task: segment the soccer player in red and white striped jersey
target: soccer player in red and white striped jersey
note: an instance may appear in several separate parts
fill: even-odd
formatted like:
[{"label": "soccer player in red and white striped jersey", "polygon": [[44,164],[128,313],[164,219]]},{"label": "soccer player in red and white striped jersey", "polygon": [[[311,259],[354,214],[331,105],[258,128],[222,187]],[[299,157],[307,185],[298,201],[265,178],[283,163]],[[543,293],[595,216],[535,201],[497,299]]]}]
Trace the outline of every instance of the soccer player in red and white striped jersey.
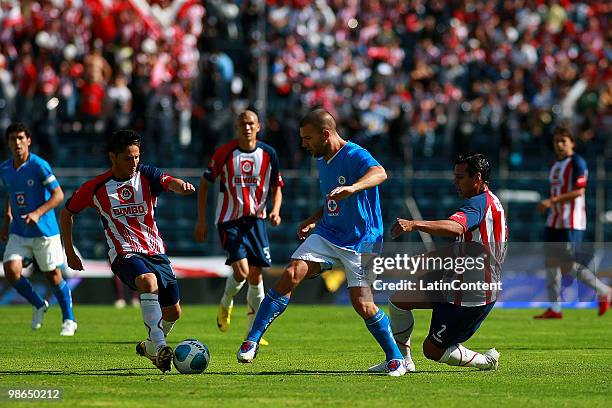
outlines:
[{"label": "soccer player in red and white striped jersey", "polygon": [[[467,279],[484,283],[500,282],[500,268],[505,256],[508,234],[505,211],[498,199],[489,189],[490,166],[487,158],[483,154],[459,155],[455,163],[454,174],[454,182],[460,196],[466,200],[458,211],[445,220],[429,221],[398,219],[392,228],[392,237],[396,238],[401,234],[416,231],[422,231],[436,236],[455,237],[458,242],[477,242],[489,259],[485,263],[482,272],[478,267],[474,271],[458,273],[463,282]],[[465,293],[458,289],[451,291],[445,296],[446,301],[418,302],[409,302],[403,299],[400,291],[393,295],[389,302],[391,324],[394,337],[403,354],[409,371],[415,371],[410,352],[410,340],[414,325],[412,309],[432,309],[432,315],[429,334],[423,344],[423,352],[428,359],[454,366],[474,367],[484,370],[498,369],[499,353],[493,348],[482,354],[466,348],[462,343],[468,340],[478,329],[493,307],[497,298],[497,292],[482,288]],[[381,365],[370,367],[370,371],[377,371]]]},{"label": "soccer player in red and white striped jersey", "polygon": [[248,279],[249,284],[247,293],[248,315],[248,332],[264,295],[263,283],[261,269],[271,265],[267,232],[265,224],[268,198],[271,198],[272,206],[268,217],[272,226],[278,226],[281,221],[280,213],[283,181],[280,172],[276,151],[268,145],[257,140],[257,134],[260,130],[259,118],[253,111],[248,110],[241,113],[236,120],[237,139],[222,146],[217,149],[202,177],[198,195],[198,219],[194,231],[195,241],[202,242],[206,239],[208,228],[206,217],[207,193],[209,184],[219,179],[220,190],[215,217],[222,244],[228,256],[227,263],[233,267],[233,274],[227,278],[224,294],[221,300],[217,320],[218,329],[225,332],[229,328],[234,297]]},{"label": "soccer player in red and white striped jersey", "polygon": [[148,339],[137,344],[137,353],[147,357],[163,372],[170,370],[174,351],[166,344],[166,337],[181,314],[178,283],[165,253],[165,247],[154,218],[157,198],[164,190],[183,195],[192,194],[196,190],[193,185],[180,179],[171,177],[155,167],[140,164],[140,136],[132,130],[119,130],[112,135],[108,150],[112,165],[110,170],[85,183],[73,193],[61,213],[60,224],[68,265],[74,270],[83,270],[82,261],[74,250],[72,232],[74,215],[89,207],[94,208],[100,216],[109,248],[109,256],[113,272],[131,288],[139,292],[143,319],[148,332]]},{"label": "soccer player in red and white striped jersey", "polygon": [[551,248],[554,244],[549,244],[546,256],[547,284],[551,306],[543,313],[534,317],[538,319],[562,319],[560,292],[561,288],[561,273],[568,273],[577,278],[597,292],[599,304],[599,316],[603,315],[610,307],[611,296],[612,290],[595,276],[587,267],[589,260],[585,259],[575,259],[570,262],[562,260],[566,255],[576,258],[578,247],[582,241],[586,225],[585,193],[587,184],[588,172],[585,160],[574,152],[575,146],[575,138],[568,129],[561,127],[556,130],[554,137],[553,145],[557,160],[551,168],[549,177],[550,187],[550,197],[541,201],[537,208],[540,213],[548,212],[545,234],[545,242],[572,243],[572,254],[563,254],[564,249],[559,246]]}]

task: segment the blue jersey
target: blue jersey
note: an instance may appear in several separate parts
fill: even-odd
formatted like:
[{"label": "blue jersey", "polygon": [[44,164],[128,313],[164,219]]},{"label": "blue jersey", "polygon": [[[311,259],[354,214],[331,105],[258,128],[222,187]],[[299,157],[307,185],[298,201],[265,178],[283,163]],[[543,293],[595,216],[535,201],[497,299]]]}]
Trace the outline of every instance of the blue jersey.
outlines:
[{"label": "blue jersey", "polygon": [[328,198],[328,194],[336,187],[355,184],[371,167],[380,165],[367,150],[351,142],[347,142],[328,162],[323,158],[318,159],[317,164],[319,172],[323,209],[323,218],[318,222],[314,232],[337,246],[353,250],[360,253],[365,252],[377,251],[375,244],[381,244],[383,237],[383,225],[379,199],[378,186],[354,194],[342,200],[333,200]]},{"label": "blue jersey", "polygon": [[37,224],[31,225],[26,225],[23,216],[36,210],[45,202],[49,200],[52,192],[59,184],[52,172],[50,165],[42,158],[30,152],[29,159],[18,168],[14,168],[12,158],[0,164],[0,177],[8,191],[13,219],[10,226],[10,233],[29,238],[36,237],[48,237],[58,235],[59,230],[54,210],[51,210],[41,216]]}]

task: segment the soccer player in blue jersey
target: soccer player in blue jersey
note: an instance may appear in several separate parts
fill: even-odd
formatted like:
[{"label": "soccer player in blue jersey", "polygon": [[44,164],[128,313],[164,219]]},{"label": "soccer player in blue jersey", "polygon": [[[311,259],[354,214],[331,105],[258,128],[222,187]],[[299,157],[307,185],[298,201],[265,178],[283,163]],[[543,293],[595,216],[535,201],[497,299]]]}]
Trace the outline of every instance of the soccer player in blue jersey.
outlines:
[{"label": "soccer player in blue jersey", "polygon": [[404,359],[392,336],[388,316],[374,304],[371,287],[374,275],[361,265],[361,254],[373,251],[382,244],[383,227],[377,186],[387,179],[385,170],[366,150],[355,144],[342,139],[337,132],[335,120],[329,112],[322,110],[315,110],[306,115],[300,122],[300,134],[303,146],[317,159],[322,197],[322,207],[298,226],[298,237],[305,240],[292,255],[290,263],[275,286],[268,291],[255,318],[252,328],[237,353],[238,362],[249,363],[255,359],[261,337],[270,324],[286,309],[293,291],[302,280],[316,276],[336,263],[344,265],[351,302],[358,314],[364,319],[366,326],[384,351],[386,356],[385,371],[392,376],[400,376],[406,373]]},{"label": "soccer player in blue jersey", "polygon": [[73,314],[71,292],[67,284],[63,279],[59,268],[63,263],[63,253],[57,221],[53,209],[62,203],[64,196],[61,188],[48,163],[40,157],[30,152],[31,141],[31,133],[22,123],[15,123],[8,127],[5,134],[13,158],[0,164],[0,177],[8,191],[4,221],[0,235],[3,241],[8,240],[3,257],[4,273],[9,283],[33,306],[32,329],[36,330],[41,327],[44,314],[49,306],[48,302],[35,292],[31,284],[22,274],[23,259],[34,259],[53,287],[53,291],[62,310],[62,322],[60,336],[73,336],[78,328]]}]

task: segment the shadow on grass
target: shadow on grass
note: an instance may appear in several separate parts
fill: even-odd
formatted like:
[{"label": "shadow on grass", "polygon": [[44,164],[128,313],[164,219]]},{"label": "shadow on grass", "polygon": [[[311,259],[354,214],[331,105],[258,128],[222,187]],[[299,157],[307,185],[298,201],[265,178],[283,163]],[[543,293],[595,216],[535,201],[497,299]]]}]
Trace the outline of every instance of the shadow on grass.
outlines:
[{"label": "shadow on grass", "polygon": [[[0,375],[14,375],[18,376],[39,375],[56,375],[67,376],[71,375],[84,376],[147,376],[155,374],[163,375],[154,367],[150,368],[118,368],[104,369],[67,371],[59,370],[33,370],[11,371],[0,371]],[[146,373],[136,372],[146,370]]]},{"label": "shadow on grass", "polygon": [[[0,375],[6,375],[25,376],[32,375],[69,376],[73,375],[78,376],[108,376],[131,377],[138,377],[156,375],[178,375],[178,371],[174,371],[169,374],[161,374],[156,368],[114,368],[110,369],[80,370],[71,371],[53,370],[34,370],[12,371],[0,371]],[[223,376],[380,376],[386,376],[386,373],[371,373],[363,371],[321,370],[288,370],[284,371],[243,372],[215,372],[207,371],[202,375]],[[419,371],[407,374],[407,376],[436,373],[437,374],[446,374],[465,373],[467,370],[458,370],[436,371],[432,370],[430,371]]]}]

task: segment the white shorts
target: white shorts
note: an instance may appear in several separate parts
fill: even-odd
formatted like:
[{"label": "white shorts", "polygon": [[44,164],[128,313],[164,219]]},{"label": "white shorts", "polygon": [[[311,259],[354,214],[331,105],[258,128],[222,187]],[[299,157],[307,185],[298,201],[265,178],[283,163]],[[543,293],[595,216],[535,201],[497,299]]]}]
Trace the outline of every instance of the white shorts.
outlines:
[{"label": "white shorts", "polygon": [[296,250],[290,258],[320,263],[322,272],[331,269],[336,264],[342,264],[344,268],[347,280],[347,287],[369,287],[374,282],[375,278],[372,268],[368,268],[370,272],[362,270],[361,263],[361,254],[351,250],[337,246],[317,234],[311,234]]},{"label": "white shorts", "polygon": [[33,238],[23,237],[14,234],[10,234],[5,250],[3,259],[3,263],[11,261],[21,261],[24,259],[35,259],[40,270],[44,272],[51,272],[64,263],[63,249],[60,237],[60,235],[48,237],[39,237]]}]

